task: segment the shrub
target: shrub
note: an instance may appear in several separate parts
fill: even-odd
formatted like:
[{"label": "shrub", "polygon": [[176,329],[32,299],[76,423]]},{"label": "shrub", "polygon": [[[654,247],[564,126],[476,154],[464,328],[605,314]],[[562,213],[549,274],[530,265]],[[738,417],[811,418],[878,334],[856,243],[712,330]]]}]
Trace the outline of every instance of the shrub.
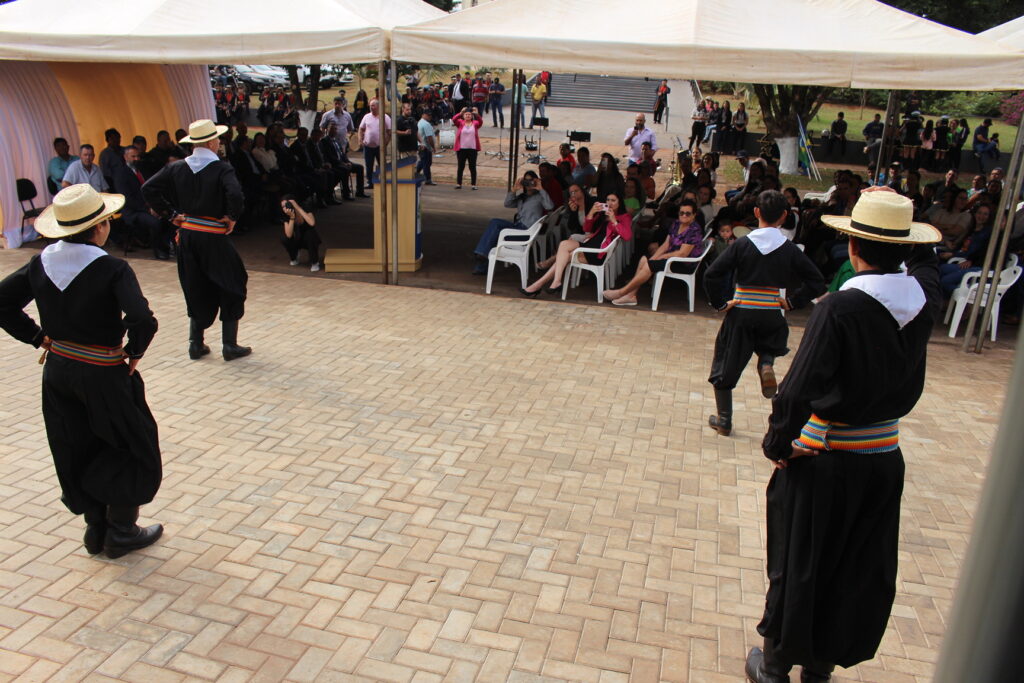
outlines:
[{"label": "shrub", "polygon": [[1004,98],[999,107],[1000,112],[1004,121],[1011,125],[1018,125],[1024,112],[1024,91],[1022,91]]}]

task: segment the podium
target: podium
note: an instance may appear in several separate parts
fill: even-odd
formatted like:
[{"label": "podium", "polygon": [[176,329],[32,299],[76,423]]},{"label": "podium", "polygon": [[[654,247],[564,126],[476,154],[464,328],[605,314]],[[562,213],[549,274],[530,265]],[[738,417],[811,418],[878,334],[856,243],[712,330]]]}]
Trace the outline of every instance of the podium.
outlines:
[{"label": "podium", "polygon": [[[420,269],[422,262],[422,223],[421,192],[422,180],[416,178],[415,170],[417,157],[413,155],[398,160],[397,167],[398,189],[398,272],[414,272]],[[361,249],[327,249],[324,260],[325,272],[381,272],[383,246],[381,242],[381,201],[387,201],[388,218],[387,233],[391,239],[391,223],[394,207],[390,185],[393,165],[389,163],[387,169],[389,184],[385,186],[379,183],[379,173],[374,176],[373,209],[374,224],[373,233],[373,247]],[[387,257],[389,272],[392,267],[392,250],[389,245]]]}]

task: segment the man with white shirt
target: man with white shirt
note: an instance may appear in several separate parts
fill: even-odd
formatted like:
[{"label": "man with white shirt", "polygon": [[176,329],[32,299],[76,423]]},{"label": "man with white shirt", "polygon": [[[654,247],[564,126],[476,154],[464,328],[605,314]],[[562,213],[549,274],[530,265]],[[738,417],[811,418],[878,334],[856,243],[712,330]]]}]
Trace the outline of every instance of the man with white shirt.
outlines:
[{"label": "man with white shirt", "polygon": [[431,122],[431,114],[429,108],[424,108],[421,114],[421,118],[417,124],[418,160],[416,172],[423,174],[426,185],[437,185],[432,180],[431,169],[433,156],[436,149],[436,131]]},{"label": "man with white shirt", "polygon": [[452,104],[452,117],[457,116],[468,103],[471,95],[469,83],[462,79],[461,75],[457,73],[452,77],[451,82],[447,88],[447,95]]},{"label": "man with white shirt", "polygon": [[178,226],[178,272],[190,320],[189,357],[195,361],[211,351],[203,342],[205,330],[213,324],[219,311],[222,324],[223,357],[227,361],[249,355],[252,349],[237,344],[238,323],[243,314],[247,291],[247,273],[243,262],[228,237],[243,212],[244,194],[233,166],[219,158],[220,137],[228,128],[208,120],[200,120],[190,124],[188,136],[181,140],[194,146],[189,158],[167,165],[141,188],[145,199],[154,210]]},{"label": "man with white shirt", "polygon": [[635,125],[626,131],[623,145],[624,144],[629,147],[629,165],[638,164],[642,159],[642,146],[645,142],[649,143],[653,152],[657,150],[655,133],[650,129],[646,127],[646,116],[642,113],[638,113],[635,118]]},{"label": "man with white shirt", "polygon": [[327,133],[331,123],[337,124],[334,138],[341,147],[341,152],[347,152],[348,144],[348,136],[355,128],[351,115],[346,111],[343,97],[335,97],[333,109],[324,113],[319,124],[320,129]]},{"label": "man with white shirt", "polygon": [[[359,127],[359,138],[363,149],[364,157],[366,182],[369,189],[373,189],[373,179],[374,165],[382,162],[380,154],[382,148],[387,148],[390,142],[392,122],[389,115],[380,116],[380,110],[379,101],[375,98],[369,101],[370,112],[363,117]],[[381,123],[383,117],[383,128]]]},{"label": "man with white shirt", "polygon": [[[788,204],[783,193],[768,189],[757,197],[754,213],[759,223],[759,228],[738,239],[716,258],[705,274],[705,285],[713,307],[726,314],[716,340],[709,382],[714,386],[717,412],[709,417],[709,426],[723,436],[730,435],[732,418],[732,391],[753,354],[757,353],[762,395],[768,398],[774,396],[777,384],[773,368],[775,358],[787,354],[788,327],[782,312],[803,306],[826,291],[823,277],[813,262],[778,230],[786,218]],[[804,284],[783,298],[780,290],[790,285],[795,278]]]},{"label": "man with white shirt", "polygon": [[97,192],[104,192],[110,189],[99,166],[95,164],[95,150],[91,144],[82,144],[80,148],[79,159],[70,163],[62,181],[62,187],[68,187],[75,184],[85,183],[91,185]]}]

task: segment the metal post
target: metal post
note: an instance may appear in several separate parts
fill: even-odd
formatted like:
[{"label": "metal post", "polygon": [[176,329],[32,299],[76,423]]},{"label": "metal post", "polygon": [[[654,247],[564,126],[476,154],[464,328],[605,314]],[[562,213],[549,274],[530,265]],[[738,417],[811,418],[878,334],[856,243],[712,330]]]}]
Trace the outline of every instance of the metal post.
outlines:
[{"label": "metal post", "polygon": [[515,136],[518,129],[518,124],[519,118],[517,112],[518,81],[517,74],[517,70],[513,69],[512,84],[511,114],[509,132],[509,145],[508,168],[506,192],[511,191],[514,178],[513,163],[513,159],[516,155],[516,143]]},{"label": "metal post", "polygon": [[390,64],[391,86],[390,98],[391,102],[392,133],[390,137],[390,145],[392,164],[390,178],[391,184],[390,188],[391,194],[391,237],[390,241],[391,253],[391,284],[398,284],[399,261],[398,218],[398,177],[397,173],[398,153],[397,127],[398,109],[398,74],[396,61],[392,60]]},{"label": "metal post", "polygon": [[1024,334],[1018,340],[1014,369],[1008,385],[1001,421],[970,537],[968,552],[963,565],[934,678],[935,683],[1012,680],[1019,675],[1020,641],[1020,624],[1024,614],[1024,546],[1020,542],[1024,535],[1024,498],[1020,494],[1020,482],[1024,480],[1024,458],[1020,457],[1024,434]]},{"label": "metal post", "polygon": [[882,141],[876,161],[875,177],[873,179],[874,185],[878,184],[883,172],[887,171],[892,158],[899,128],[898,115],[898,91],[891,90],[888,97],[882,137]]},{"label": "metal post", "polygon": [[[978,291],[965,336],[965,346],[974,330],[973,323],[979,306],[985,306],[974,352],[978,353],[982,351],[985,332],[991,319],[999,282],[998,273],[1002,272],[1010,239],[1014,226],[1014,219],[1024,173],[1022,173],[1021,164],[1024,153],[1024,117],[1019,124],[1010,164],[1006,175],[1000,200],[999,212],[986,255],[986,260],[979,283]],[[990,268],[993,270],[991,284],[987,293],[987,300],[982,303],[985,294],[984,283]],[[994,261],[988,261],[998,236],[999,241]]]},{"label": "metal post", "polygon": [[[389,280],[388,259],[388,227],[386,155],[384,146],[382,143],[378,149],[380,157],[379,161],[380,175],[376,192],[380,199],[380,230],[381,266],[382,280],[383,284],[388,284]],[[386,74],[387,62],[382,60],[378,64],[378,85],[377,92],[380,138],[379,142],[383,143],[386,106],[387,99],[386,84]],[[365,172],[371,173],[368,167]]]},{"label": "metal post", "polygon": [[[509,184],[509,192],[518,174],[519,149],[520,135],[521,128],[518,122],[524,114],[517,114],[515,133],[515,141],[513,146],[512,163],[512,179]],[[524,73],[522,69],[518,69],[517,89],[524,81]],[[521,97],[520,104],[520,111],[524,113],[525,101]]]}]

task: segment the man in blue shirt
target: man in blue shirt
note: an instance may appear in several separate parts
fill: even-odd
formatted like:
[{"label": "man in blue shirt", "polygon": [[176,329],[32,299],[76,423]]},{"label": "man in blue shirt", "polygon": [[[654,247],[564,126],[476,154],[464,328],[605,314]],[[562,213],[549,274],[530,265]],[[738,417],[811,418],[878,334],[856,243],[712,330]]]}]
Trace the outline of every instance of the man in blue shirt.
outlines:
[{"label": "man in blue shirt", "polygon": [[79,156],[70,155],[68,141],[62,137],[56,137],[53,142],[53,147],[57,155],[48,162],[48,178],[51,182],[53,186],[47,188],[54,194],[62,188],[61,184],[68,167],[72,162],[78,160]]},{"label": "man in blue shirt", "polygon": [[500,79],[495,77],[489,88],[489,105],[491,110],[493,125],[496,127],[504,127],[504,116],[502,104],[502,97],[506,87],[500,83]]}]

